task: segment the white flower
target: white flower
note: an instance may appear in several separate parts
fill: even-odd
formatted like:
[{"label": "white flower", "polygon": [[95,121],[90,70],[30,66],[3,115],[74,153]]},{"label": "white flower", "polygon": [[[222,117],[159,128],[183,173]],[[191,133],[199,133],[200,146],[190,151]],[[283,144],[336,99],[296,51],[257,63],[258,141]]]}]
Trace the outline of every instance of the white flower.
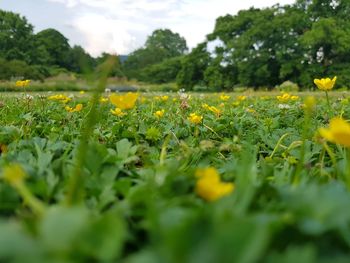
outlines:
[{"label": "white flower", "polygon": [[286,104],[278,104],[278,108],[281,109],[289,109],[292,107],[290,105]]},{"label": "white flower", "polygon": [[26,94],[25,97],[25,99],[29,100],[33,100],[34,98],[32,95],[28,94]]}]

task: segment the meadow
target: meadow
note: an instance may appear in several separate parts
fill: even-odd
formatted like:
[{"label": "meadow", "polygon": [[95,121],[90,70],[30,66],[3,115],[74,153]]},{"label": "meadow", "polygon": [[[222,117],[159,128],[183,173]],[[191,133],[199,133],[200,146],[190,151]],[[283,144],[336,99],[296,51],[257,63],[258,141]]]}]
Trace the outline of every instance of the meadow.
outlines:
[{"label": "meadow", "polygon": [[345,121],[350,119],[349,97],[347,92],[287,93],[226,93],[206,94],[181,92],[156,94],[148,93],[110,93],[68,92],[24,93],[0,93],[0,262],[128,262],[132,263],[163,262],[348,262],[350,257],[350,150],[350,125]]}]

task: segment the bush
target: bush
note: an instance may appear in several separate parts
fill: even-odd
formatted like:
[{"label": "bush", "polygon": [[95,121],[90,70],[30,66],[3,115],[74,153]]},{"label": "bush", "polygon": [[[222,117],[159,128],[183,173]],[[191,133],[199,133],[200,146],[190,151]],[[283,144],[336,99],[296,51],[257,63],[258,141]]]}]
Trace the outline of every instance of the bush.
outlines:
[{"label": "bush", "polygon": [[152,65],[145,68],[141,71],[141,80],[151,83],[155,83],[159,84],[173,82],[176,80],[176,77],[181,68],[181,61],[182,57],[176,57],[174,58],[168,59],[158,64]]},{"label": "bush", "polygon": [[46,77],[50,75],[47,68],[42,66],[35,66],[37,65],[31,66],[26,63],[26,62],[18,60],[7,61],[7,60],[0,58],[0,79],[5,80],[9,80],[15,78],[38,80],[42,80]]},{"label": "bush", "polygon": [[280,85],[276,87],[277,90],[287,92],[295,92],[299,91],[299,86],[295,83],[294,83],[291,81],[286,81],[284,82]]}]

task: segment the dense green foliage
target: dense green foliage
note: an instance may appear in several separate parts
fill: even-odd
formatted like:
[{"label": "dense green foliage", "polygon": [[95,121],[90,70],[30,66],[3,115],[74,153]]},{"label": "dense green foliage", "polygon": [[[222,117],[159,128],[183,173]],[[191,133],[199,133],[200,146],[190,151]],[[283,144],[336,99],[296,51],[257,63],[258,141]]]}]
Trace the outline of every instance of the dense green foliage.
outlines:
[{"label": "dense green foliage", "polygon": [[[228,97],[219,94],[188,97],[187,93],[179,96],[140,98],[134,109],[124,110],[125,115],[118,117],[111,114],[112,104],[101,102],[93,116],[94,123],[86,124],[86,118],[93,112],[87,96],[76,94],[68,104],[71,108],[81,102],[83,110],[71,113],[65,110],[65,103],[48,100],[45,96],[0,96],[0,261],[36,263],[55,262],[128,262],[134,263],[155,262],[247,262],[285,263],[290,262],[347,262],[350,256],[350,212],[348,208],[350,200],[350,160],[346,148],[323,141],[315,133],[317,129],[328,124],[330,118],[341,114],[346,119],[350,118],[349,99],[344,99],[348,94],[333,93],[331,97],[332,112],[328,107],[324,96],[317,97],[315,108],[304,109],[301,97],[284,103],[282,108],[276,96],[253,95],[244,99],[235,95]],[[196,169],[209,166],[217,168],[223,181],[235,183],[234,192],[214,202],[207,202],[196,194]],[[18,163],[24,169],[26,176],[23,182],[5,180],[5,167]],[[72,179],[77,168],[81,173],[79,203],[65,202],[70,192]],[[193,111],[203,116],[203,121],[195,125],[187,119]],[[203,107],[203,102],[214,106],[222,112],[218,115]],[[165,109],[163,117],[155,117],[154,112]],[[82,148],[81,138],[85,138],[90,143]],[[14,180],[20,173],[12,174]]]},{"label": "dense green foliage", "polygon": [[[47,77],[63,71],[69,71],[81,74],[90,72],[99,67],[105,60],[108,54],[104,54],[100,57],[95,59],[90,56],[82,47],[78,46],[70,47],[67,38],[58,31],[54,29],[46,29],[36,34],[33,31],[33,27],[25,18],[13,13],[0,10],[0,62],[1,66],[0,71],[0,79],[4,80],[8,80],[12,78],[20,78],[37,79],[42,80]],[[120,76],[121,66],[119,61],[117,61],[112,76]]]},{"label": "dense green foliage", "polygon": [[[273,87],[287,80],[293,81],[302,87],[311,87],[314,76],[338,75],[340,86],[349,86],[350,78],[350,2],[346,0],[299,0],[293,5],[280,6],[276,5],[270,8],[262,9],[252,9],[241,11],[236,15],[226,15],[217,19],[214,31],[208,35],[206,43],[200,45],[189,54],[178,80],[179,86],[188,89],[193,88],[196,84],[205,85],[218,90],[232,88],[237,85],[255,87]],[[216,47],[209,60],[200,60],[208,55],[208,49],[212,43]],[[199,63],[204,63],[199,67],[195,67]]]},{"label": "dense green foliage", "polygon": [[[262,9],[252,8],[240,11],[235,15],[230,14],[217,18],[214,30],[208,34],[204,42],[199,44],[189,52],[184,38],[168,29],[156,29],[147,39],[144,45],[116,63],[111,76],[122,78],[135,79],[139,81],[158,84],[176,82],[180,89],[209,91],[231,90],[236,87],[273,88],[288,80],[305,89],[312,88],[312,80],[317,77],[338,75],[338,87],[349,87],[350,77],[350,0],[297,0],[293,5],[277,5]],[[53,73],[55,68],[62,68],[77,73],[90,72],[99,68],[109,54],[104,53],[98,58],[94,59],[80,46],[70,47],[66,38],[56,30],[50,28],[33,35],[33,26],[29,24],[25,18],[10,12],[0,11],[0,58],[13,62],[3,70],[0,79],[29,76],[34,79],[42,79]],[[23,61],[24,69],[16,72],[18,61]]]},{"label": "dense green foliage", "polygon": [[[127,60],[125,61],[124,68],[126,75],[130,78],[135,78],[142,81],[147,81],[157,83],[163,83],[175,80],[180,67],[179,66],[180,58],[176,58],[182,55],[187,51],[187,47],[186,40],[178,34],[168,29],[157,29],[148,37],[144,47],[136,50],[128,56]],[[151,79],[155,76],[154,80]]]}]

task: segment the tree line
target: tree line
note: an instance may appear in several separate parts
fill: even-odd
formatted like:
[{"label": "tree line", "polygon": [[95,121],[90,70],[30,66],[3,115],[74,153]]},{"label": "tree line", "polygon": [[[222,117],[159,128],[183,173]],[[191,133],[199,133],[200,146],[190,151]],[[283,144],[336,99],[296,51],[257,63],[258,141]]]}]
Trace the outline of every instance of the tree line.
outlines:
[{"label": "tree line", "polygon": [[[32,25],[28,22],[26,18],[12,12],[0,10],[0,79],[5,80],[18,77],[39,80],[61,73],[74,72],[78,74],[98,70],[103,61],[110,55],[104,52],[100,57],[96,58],[91,57],[81,46],[76,45],[72,47],[70,46],[67,38],[61,33],[54,29],[46,29],[34,34]],[[123,75],[120,69],[119,60],[116,56],[116,69],[113,74],[119,76]]]},{"label": "tree line", "polygon": [[[188,90],[230,90],[240,86],[252,87],[257,89],[261,87],[272,88],[286,81],[291,81],[304,88],[311,87],[313,78],[338,75],[338,87],[348,87],[350,82],[350,0],[297,0],[293,5],[276,5],[264,9],[252,8],[240,11],[235,15],[227,15],[217,18],[214,31],[207,35],[205,40],[190,51],[184,38],[168,29],[157,29],[148,37],[144,46],[129,54],[122,63],[117,56],[115,75],[150,83],[160,83],[176,82],[180,88]],[[100,58],[94,59],[80,46],[70,47],[66,38],[56,30],[48,29],[33,35],[33,28],[24,18],[10,12],[0,11],[0,18],[0,57],[0,64],[10,61],[14,64],[26,63],[37,74],[50,74],[50,69],[64,69],[79,73],[85,70],[95,70],[108,54],[104,54]],[[0,79],[4,75],[0,70]]]}]

